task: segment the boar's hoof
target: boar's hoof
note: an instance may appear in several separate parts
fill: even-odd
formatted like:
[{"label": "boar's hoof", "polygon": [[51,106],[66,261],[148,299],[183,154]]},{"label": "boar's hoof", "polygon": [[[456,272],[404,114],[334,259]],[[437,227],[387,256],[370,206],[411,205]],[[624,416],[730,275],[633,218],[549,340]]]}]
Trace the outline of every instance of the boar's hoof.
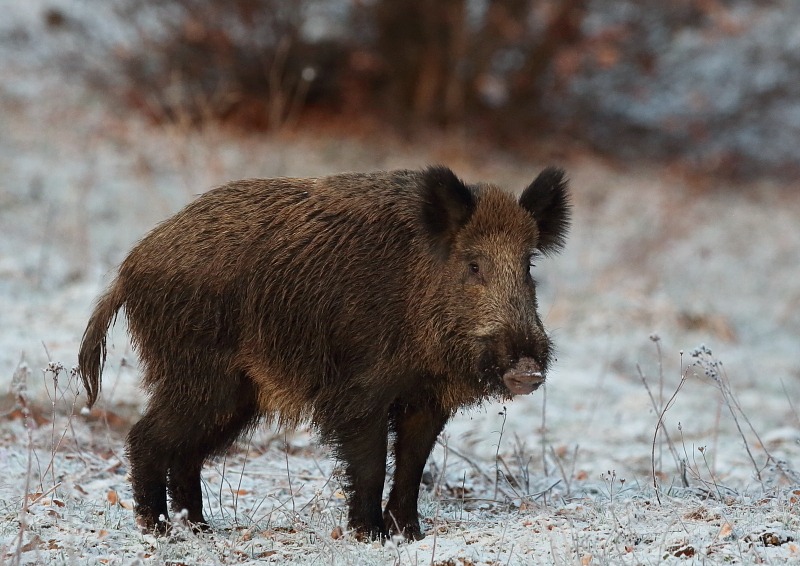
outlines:
[{"label": "boar's hoof", "polygon": [[154,520],[150,514],[142,514],[136,513],[135,518],[135,522],[143,534],[152,534],[158,536],[167,535],[170,531],[172,526],[167,520]]},{"label": "boar's hoof", "polygon": [[413,519],[403,520],[402,518],[398,519],[394,513],[387,509],[384,514],[384,521],[388,526],[389,535],[399,535],[408,540],[420,540],[425,537],[420,528],[417,519]]},{"label": "boar's hoof", "polygon": [[421,530],[418,525],[408,525],[402,529],[402,532],[398,533],[402,535],[405,539],[410,541],[417,540],[421,540],[425,538],[425,534]]},{"label": "boar's hoof", "polygon": [[373,528],[357,528],[352,531],[353,538],[360,542],[380,541],[381,543],[385,541],[386,535],[380,530]]},{"label": "boar's hoof", "polygon": [[[182,531],[176,531],[176,526],[170,522],[160,521],[154,524],[150,524],[137,518],[136,523],[140,528],[142,534],[151,534],[155,536],[161,536],[174,535]],[[211,532],[211,527],[205,523],[192,523],[188,522],[183,524],[182,532],[186,532],[186,529],[190,529],[193,534],[197,535]]]},{"label": "boar's hoof", "polygon": [[503,379],[506,386],[513,395],[523,395],[528,394],[537,389],[545,380],[541,367],[533,358],[521,358],[514,367],[510,369],[504,374]]},{"label": "boar's hoof", "polygon": [[189,525],[193,533],[198,534],[211,532],[211,528],[208,524],[204,522],[192,523],[190,521]]}]

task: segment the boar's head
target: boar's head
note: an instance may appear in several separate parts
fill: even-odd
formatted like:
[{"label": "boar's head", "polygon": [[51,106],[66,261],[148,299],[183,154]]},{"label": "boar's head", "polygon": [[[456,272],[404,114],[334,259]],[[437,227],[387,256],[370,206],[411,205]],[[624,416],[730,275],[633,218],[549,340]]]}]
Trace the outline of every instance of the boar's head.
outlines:
[{"label": "boar's head", "polygon": [[447,168],[431,168],[426,173],[425,188],[426,194],[422,220],[432,238],[442,274],[440,290],[447,330],[442,348],[448,348],[449,363],[468,379],[475,380],[484,394],[505,396],[531,393],[543,383],[551,360],[553,348],[537,310],[536,283],[530,272],[533,262],[538,256],[554,254],[563,246],[570,219],[570,206],[563,170],[546,168],[524,191],[518,199],[492,185],[465,185]]}]

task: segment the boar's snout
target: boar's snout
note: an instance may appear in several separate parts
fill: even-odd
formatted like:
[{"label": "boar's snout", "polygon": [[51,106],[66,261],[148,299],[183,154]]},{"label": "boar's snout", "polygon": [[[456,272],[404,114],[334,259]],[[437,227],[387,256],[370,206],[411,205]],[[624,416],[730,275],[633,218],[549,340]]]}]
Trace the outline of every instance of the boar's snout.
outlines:
[{"label": "boar's snout", "polygon": [[503,380],[512,395],[523,395],[528,394],[536,390],[545,380],[544,374],[539,363],[532,358],[525,357],[520,359],[514,366],[507,370],[503,376]]},{"label": "boar's snout", "polygon": [[538,389],[545,381],[550,354],[550,343],[546,338],[535,340],[531,338],[526,338],[515,340],[504,340],[496,338],[484,344],[484,348],[478,363],[478,370],[481,375],[512,395],[526,395]]}]

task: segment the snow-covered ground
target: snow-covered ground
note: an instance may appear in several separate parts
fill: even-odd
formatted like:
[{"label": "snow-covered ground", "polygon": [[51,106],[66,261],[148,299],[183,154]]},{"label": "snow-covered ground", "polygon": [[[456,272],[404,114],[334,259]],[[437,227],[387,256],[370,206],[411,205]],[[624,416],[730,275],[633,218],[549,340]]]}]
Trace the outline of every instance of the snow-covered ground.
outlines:
[{"label": "snow-covered ground", "polygon": [[[203,190],[230,179],[421,166],[445,162],[467,181],[486,180],[520,191],[550,161],[514,159],[466,140],[439,137],[412,147],[382,133],[356,139],[326,134],[245,135],[219,128],[154,127],[135,117],[114,115],[99,98],[59,74],[45,75],[21,54],[11,58],[4,47],[0,71],[0,391],[0,453],[0,564],[222,564],[260,561],[345,564],[522,564],[791,563],[800,560],[800,354],[800,206],[795,187],[766,182],[730,187],[708,178],[685,178],[666,168],[623,170],[590,155],[563,155],[556,161],[569,171],[575,206],[574,225],[563,255],[536,266],[544,316],[560,352],[545,391],[460,415],[447,428],[429,464],[421,507],[427,537],[420,542],[377,545],[332,536],[345,510],[334,464],[309,433],[262,429],[204,471],[207,511],[216,530],[200,537],[185,533],[166,539],[140,534],[133,524],[123,436],[145,401],[137,386],[136,362],[120,320],[115,328],[98,411],[79,415],[83,398],[70,372],[91,306],[134,241]],[[17,395],[24,382],[34,420],[27,429]],[[665,434],[654,437],[662,408]]]}]

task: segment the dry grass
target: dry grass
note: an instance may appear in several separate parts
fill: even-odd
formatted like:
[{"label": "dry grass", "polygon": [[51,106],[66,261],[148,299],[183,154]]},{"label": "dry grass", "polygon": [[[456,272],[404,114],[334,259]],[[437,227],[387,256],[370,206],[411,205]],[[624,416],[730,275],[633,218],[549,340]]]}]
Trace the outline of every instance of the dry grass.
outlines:
[{"label": "dry grass", "polygon": [[[125,563],[234,564],[265,561],[346,564],[508,564],[525,563],[584,564],[657,563],[675,558],[699,560],[707,564],[787,562],[800,557],[800,496],[796,471],[759,442],[760,448],[742,448],[753,467],[754,485],[726,485],[713,470],[708,448],[691,449],[683,437],[669,438],[664,427],[670,405],[686,394],[688,376],[701,375],[716,384],[733,423],[747,423],[748,430],[735,426],[746,446],[759,437],[717,360],[704,345],[692,352],[693,363],[684,367],[675,393],[667,401],[652,394],[652,386],[668,380],[662,374],[654,384],[639,373],[654,405],[653,443],[643,442],[637,448],[651,459],[652,478],[625,478],[609,469],[596,481],[575,470],[579,450],[569,453],[545,441],[540,453],[529,450],[519,438],[505,439],[506,410],[501,411],[494,456],[491,461],[452,447],[446,434],[430,461],[421,498],[422,523],[428,535],[423,541],[409,544],[397,539],[384,545],[358,543],[346,533],[344,500],[335,470],[323,451],[309,443],[309,434],[293,435],[261,429],[229,451],[223,460],[208,465],[203,475],[212,534],[198,536],[176,523],[176,531],[166,539],[140,534],[133,523],[121,434],[104,419],[75,413],[79,397],[74,374],[55,361],[40,373],[49,388],[49,411],[28,401],[27,389],[32,372],[21,363],[13,381],[18,407],[6,414],[1,428],[6,469],[4,492],[13,494],[0,514],[0,531],[3,535],[0,564]],[[667,474],[655,456],[665,445],[676,461],[674,472]],[[545,462],[552,476],[530,466],[537,461]]]}]

